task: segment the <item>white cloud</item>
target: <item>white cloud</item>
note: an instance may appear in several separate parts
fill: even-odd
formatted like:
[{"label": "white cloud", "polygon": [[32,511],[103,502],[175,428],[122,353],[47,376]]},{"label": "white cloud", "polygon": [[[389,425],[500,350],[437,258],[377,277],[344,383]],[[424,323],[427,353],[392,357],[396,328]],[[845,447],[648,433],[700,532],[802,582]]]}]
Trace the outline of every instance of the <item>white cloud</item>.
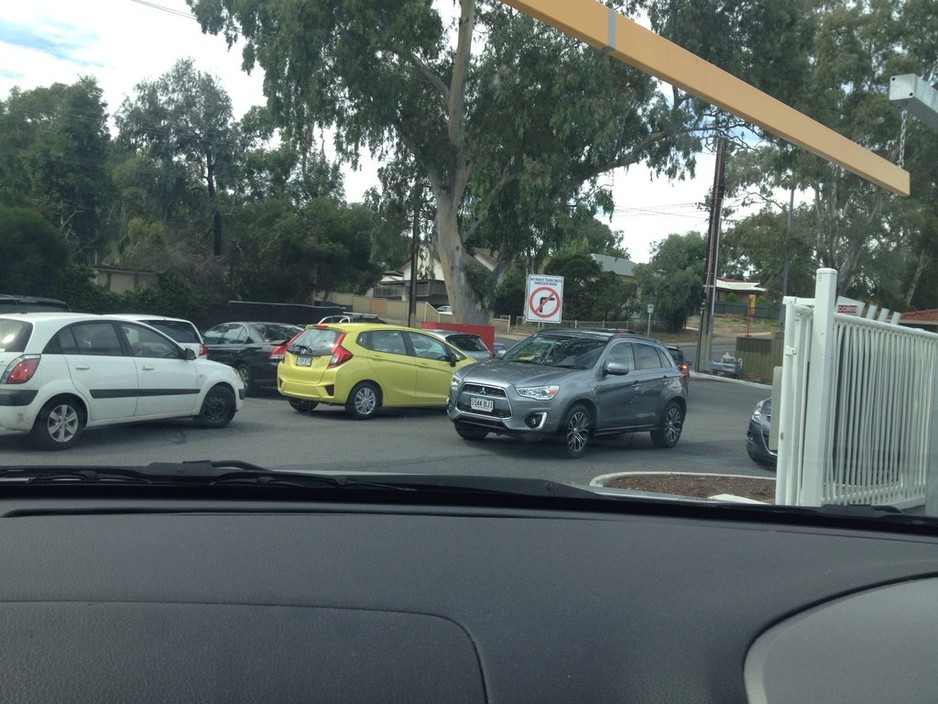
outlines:
[{"label": "white cloud", "polygon": [[[228,49],[222,37],[204,35],[183,0],[33,0],[17,3],[5,1],[0,19],[0,96],[5,97],[15,85],[26,90],[58,82],[71,84],[83,76],[95,76],[113,113],[139,82],[154,79],[167,72],[178,59],[192,57],[198,70],[215,74],[231,97],[237,118],[252,106],[263,103],[262,71],[257,67],[250,77],[241,70],[240,48]],[[612,229],[624,231],[624,244],[634,261],[647,261],[652,245],[673,233],[706,232],[708,214],[692,205],[705,199],[712,180],[712,157],[704,154],[699,161],[696,179],[682,182],[651,178],[647,170],[635,166],[627,173],[610,174],[616,207],[612,220],[603,219]],[[366,189],[376,184],[375,173],[380,163],[365,155],[359,172],[346,171],[346,193],[348,200],[359,200]]]}]

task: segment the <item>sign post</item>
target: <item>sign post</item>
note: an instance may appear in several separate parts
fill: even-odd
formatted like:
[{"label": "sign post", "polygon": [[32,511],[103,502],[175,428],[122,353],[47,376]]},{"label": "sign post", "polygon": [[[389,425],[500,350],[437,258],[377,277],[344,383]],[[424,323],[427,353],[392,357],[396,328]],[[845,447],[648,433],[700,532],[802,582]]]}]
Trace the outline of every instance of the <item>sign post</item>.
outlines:
[{"label": "sign post", "polygon": [[525,308],[525,318],[526,322],[551,323],[558,323],[562,321],[563,276],[537,275],[533,274],[528,276],[526,289]]},{"label": "sign post", "polygon": [[654,311],[654,304],[650,302],[647,306],[648,322],[647,326],[646,337],[650,337],[652,316]]}]

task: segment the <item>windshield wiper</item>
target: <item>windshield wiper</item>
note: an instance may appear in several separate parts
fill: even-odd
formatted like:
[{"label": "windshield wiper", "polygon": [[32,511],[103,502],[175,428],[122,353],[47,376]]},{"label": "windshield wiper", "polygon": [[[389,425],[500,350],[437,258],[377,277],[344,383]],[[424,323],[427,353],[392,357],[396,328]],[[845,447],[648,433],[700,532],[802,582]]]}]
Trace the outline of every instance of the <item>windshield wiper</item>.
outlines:
[{"label": "windshield wiper", "polygon": [[49,485],[72,484],[98,485],[111,484],[151,486],[185,486],[200,487],[247,486],[316,489],[360,489],[399,492],[430,497],[503,496],[541,498],[602,498],[593,491],[544,480],[478,476],[380,473],[351,474],[272,470],[246,462],[233,460],[219,461],[202,460],[183,462],[158,462],[139,467],[21,467],[0,469],[0,488],[4,483]]},{"label": "windshield wiper", "polygon": [[286,485],[308,487],[339,487],[349,484],[344,476],[291,472],[278,472],[242,461],[228,461],[214,462],[208,460],[176,463],[159,462],[140,467],[17,467],[0,469],[0,484],[6,481],[29,484],[83,483],[93,484],[192,485],[211,486],[234,483],[267,485]]}]

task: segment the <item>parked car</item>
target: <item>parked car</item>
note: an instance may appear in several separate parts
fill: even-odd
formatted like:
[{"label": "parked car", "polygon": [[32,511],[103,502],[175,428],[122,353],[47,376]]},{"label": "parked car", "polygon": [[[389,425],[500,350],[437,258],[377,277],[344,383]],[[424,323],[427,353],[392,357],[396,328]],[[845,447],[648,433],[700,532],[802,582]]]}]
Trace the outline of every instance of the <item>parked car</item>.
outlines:
[{"label": "parked car", "polygon": [[371,314],[362,314],[351,312],[327,316],[320,320],[318,324],[341,323],[347,323],[351,322],[362,323],[387,323],[377,315]]},{"label": "parked car", "polygon": [[249,393],[259,388],[275,388],[276,382],[277,366],[281,358],[275,352],[276,348],[303,330],[302,326],[273,322],[227,322],[216,325],[205,332],[203,338],[207,348],[209,359],[228,365],[236,369]]},{"label": "parked car", "polygon": [[777,461],[777,452],[772,451],[769,447],[772,407],[772,398],[770,397],[757,403],[750,419],[747,431],[746,448],[750,457],[755,463],[767,467],[775,468]]},{"label": "parked car", "polygon": [[474,359],[437,337],[422,330],[392,325],[346,323],[310,326],[289,345],[278,369],[278,389],[298,411],[311,411],[320,403],[345,406],[349,415],[357,419],[369,419],[382,407],[445,407],[453,371],[475,363]]},{"label": "parked car", "polygon": [[451,306],[447,305],[443,305],[436,308],[436,312],[441,315],[452,315],[452,310]]},{"label": "parked car", "polygon": [[65,312],[69,311],[69,307],[67,303],[61,300],[44,297],[6,294],[0,294],[0,314],[13,313],[41,312],[45,311],[52,312]]},{"label": "parked car", "polygon": [[111,319],[95,315],[68,313],[33,313],[0,315],[0,429],[29,432],[36,447],[49,450],[65,449],[75,444],[84,429],[138,421],[191,417],[212,428],[227,425],[241,406],[245,393],[240,379],[231,368],[201,358],[157,330],[134,321]]},{"label": "parked car", "polygon": [[149,325],[170,337],[185,349],[192,349],[198,357],[207,357],[207,349],[203,341],[201,334],[192,322],[184,319],[140,314],[110,314],[103,317],[115,319],[131,320]]},{"label": "parked car", "polygon": [[593,436],[647,430],[658,447],[672,448],[680,438],[686,411],[686,394],[680,374],[668,352],[659,343],[647,338],[604,330],[558,329],[536,333],[515,345],[499,359],[455,371],[448,401],[448,414],[460,436],[468,440],[482,440],[491,432],[533,439],[560,439],[568,457],[581,457]]},{"label": "parked car", "polygon": [[673,359],[676,365],[681,372],[685,393],[689,391],[689,364],[683,352],[678,346],[672,345],[666,345],[666,348]]},{"label": "parked car", "polygon": [[495,353],[487,347],[482,338],[477,334],[459,331],[447,330],[427,329],[425,331],[439,337],[460,350],[477,361],[487,361],[495,357]]}]

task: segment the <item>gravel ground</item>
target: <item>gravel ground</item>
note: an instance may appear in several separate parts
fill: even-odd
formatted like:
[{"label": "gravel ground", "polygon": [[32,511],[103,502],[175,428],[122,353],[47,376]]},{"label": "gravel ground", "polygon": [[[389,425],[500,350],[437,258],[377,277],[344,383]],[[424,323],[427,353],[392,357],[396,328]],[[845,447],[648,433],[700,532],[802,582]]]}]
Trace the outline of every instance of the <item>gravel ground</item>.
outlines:
[{"label": "gravel ground", "polygon": [[737,476],[655,473],[657,474],[636,474],[621,476],[610,479],[603,484],[608,487],[705,498],[721,494],[729,494],[747,498],[774,505],[776,480],[769,478],[760,478]]}]

